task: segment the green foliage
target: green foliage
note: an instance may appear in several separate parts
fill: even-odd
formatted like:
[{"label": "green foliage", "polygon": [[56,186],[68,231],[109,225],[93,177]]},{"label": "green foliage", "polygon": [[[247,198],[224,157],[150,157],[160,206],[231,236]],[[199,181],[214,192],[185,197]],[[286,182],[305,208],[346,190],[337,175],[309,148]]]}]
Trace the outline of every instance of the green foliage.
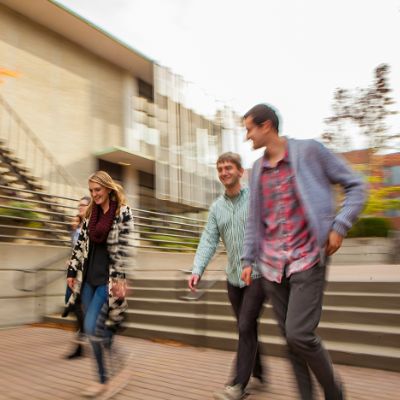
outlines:
[{"label": "green foliage", "polygon": [[371,217],[367,218],[361,218],[356,222],[348,233],[347,237],[351,238],[358,237],[387,237],[389,232],[392,228],[391,224],[389,220],[385,218],[375,217]]},{"label": "green foliage", "polygon": [[[369,190],[367,202],[362,215],[369,216],[376,215],[383,212],[391,210],[400,210],[400,200],[391,196],[393,195],[398,196],[400,193],[400,186],[393,186],[385,187],[384,186]],[[373,184],[375,183],[379,184],[382,183],[382,178],[375,176],[368,176],[368,182]]]},{"label": "green foliage", "polygon": [[[10,208],[3,208],[0,204],[0,216],[5,216],[25,218],[31,220],[40,219],[42,215],[35,211],[32,211],[34,208],[32,204],[26,202],[18,201],[10,201],[3,205],[11,207],[16,207],[12,209]],[[21,221],[23,225],[29,227],[38,228],[42,226],[41,222],[29,221]]]},{"label": "green foliage", "polygon": [[369,192],[369,196],[365,208],[363,212],[364,215],[373,215],[390,210],[400,210],[400,200],[398,199],[387,197],[394,193],[400,193],[400,187],[388,187],[390,188],[371,189]]},{"label": "green foliage", "polygon": [[188,250],[186,251],[191,251],[196,250],[198,245],[199,239],[194,237],[192,238],[187,238],[158,234],[145,234],[145,238],[142,239],[151,241],[153,245],[167,250],[171,250],[179,248],[183,251]]}]

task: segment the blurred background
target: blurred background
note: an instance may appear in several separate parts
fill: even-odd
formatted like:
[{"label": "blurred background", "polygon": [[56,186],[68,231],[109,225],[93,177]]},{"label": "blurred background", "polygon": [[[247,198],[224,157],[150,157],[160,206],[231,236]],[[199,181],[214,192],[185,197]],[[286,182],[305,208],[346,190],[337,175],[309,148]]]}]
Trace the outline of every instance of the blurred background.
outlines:
[{"label": "blurred background", "polygon": [[[258,102],[270,102],[281,112],[282,134],[297,138],[316,138],[346,159],[369,185],[369,199],[361,218],[351,231],[345,245],[334,259],[335,264],[393,263],[399,260],[400,201],[400,118],[399,114],[400,58],[395,39],[400,37],[400,0],[373,1],[268,1],[120,0],[116,1],[64,0],[0,0],[0,229],[2,305],[13,304],[2,318],[3,325],[35,320],[44,313],[56,310],[62,303],[65,258],[70,254],[70,218],[77,213],[77,199],[87,193],[87,178],[94,170],[103,169],[123,185],[135,213],[135,247],[138,251],[138,264],[145,270],[156,264],[163,264],[165,273],[190,264],[211,203],[223,191],[215,172],[215,158],[224,151],[241,153],[247,169],[258,155],[245,141],[241,115]],[[159,251],[170,253],[168,258],[160,258]],[[337,190],[338,206],[343,195]]]}]

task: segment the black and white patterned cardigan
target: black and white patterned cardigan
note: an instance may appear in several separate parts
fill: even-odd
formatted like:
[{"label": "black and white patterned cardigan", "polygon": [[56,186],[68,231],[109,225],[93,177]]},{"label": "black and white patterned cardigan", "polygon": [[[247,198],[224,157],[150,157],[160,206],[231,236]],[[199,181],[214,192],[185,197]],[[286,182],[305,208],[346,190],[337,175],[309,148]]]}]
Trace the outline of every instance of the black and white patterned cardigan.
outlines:
[{"label": "black and white patterned cardigan", "polygon": [[[113,296],[111,289],[113,280],[118,279],[125,279],[125,275],[130,262],[129,258],[132,251],[129,251],[130,238],[133,232],[133,217],[131,209],[127,205],[122,205],[120,209],[119,215],[115,217],[107,239],[107,247],[110,261],[109,268],[109,293],[107,326],[112,328],[120,325],[123,319],[124,312],[127,308],[127,303],[126,299],[117,298]],[[89,243],[88,226],[89,220],[85,219],[79,236],[74,248],[68,265],[67,276],[75,278],[75,283],[71,297],[68,301],[67,306],[74,304],[81,290],[83,276],[89,252]]]}]

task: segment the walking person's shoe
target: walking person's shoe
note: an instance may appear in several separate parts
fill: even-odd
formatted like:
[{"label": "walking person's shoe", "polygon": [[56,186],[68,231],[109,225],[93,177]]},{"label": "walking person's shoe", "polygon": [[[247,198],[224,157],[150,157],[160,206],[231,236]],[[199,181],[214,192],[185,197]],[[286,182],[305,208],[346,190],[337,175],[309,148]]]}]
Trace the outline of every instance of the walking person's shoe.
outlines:
[{"label": "walking person's shoe", "polygon": [[238,384],[237,385],[231,386],[226,386],[224,390],[223,391],[214,393],[214,399],[217,400],[239,400],[243,399],[246,395],[246,392],[243,390],[242,385]]},{"label": "walking person's shoe", "polygon": [[78,344],[75,349],[75,350],[68,354],[64,357],[65,359],[69,360],[82,357],[84,352],[83,350],[83,346],[80,344]]},{"label": "walking person's shoe", "polygon": [[266,380],[261,377],[251,377],[246,389],[253,391],[262,392],[267,390],[267,384]]},{"label": "walking person's shoe", "polygon": [[100,395],[106,391],[108,387],[109,386],[105,383],[101,383],[97,382],[90,385],[86,388],[84,390],[81,394],[83,397],[90,398],[94,398]]},{"label": "walking person's shoe", "polygon": [[325,399],[328,400],[344,400],[346,399],[345,394],[344,386],[342,382],[341,381],[337,381],[336,384],[336,388],[335,393],[331,393],[333,392],[331,391],[327,393],[325,390]]},{"label": "walking person's shoe", "polygon": [[340,383],[339,386],[339,395],[338,400],[345,400],[345,392],[343,383]]},{"label": "walking person's shoe", "polygon": [[86,336],[85,334],[80,331],[77,331],[74,337],[73,342],[77,344],[83,345],[87,343]]}]

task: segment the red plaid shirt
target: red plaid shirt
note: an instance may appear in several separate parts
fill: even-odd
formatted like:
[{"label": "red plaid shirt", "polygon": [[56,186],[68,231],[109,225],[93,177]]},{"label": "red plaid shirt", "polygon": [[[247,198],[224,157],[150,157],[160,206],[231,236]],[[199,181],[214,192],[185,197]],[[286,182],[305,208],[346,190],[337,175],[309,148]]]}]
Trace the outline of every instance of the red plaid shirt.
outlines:
[{"label": "red plaid shirt", "polygon": [[296,191],[295,177],[291,168],[287,149],[285,156],[275,167],[271,167],[265,158],[263,162],[261,178],[263,214],[265,228],[261,251],[260,260],[261,267],[264,277],[270,281],[281,282],[284,272],[287,278],[293,273],[309,269],[319,262],[319,249],[316,239],[309,229],[304,209],[301,204]]}]

